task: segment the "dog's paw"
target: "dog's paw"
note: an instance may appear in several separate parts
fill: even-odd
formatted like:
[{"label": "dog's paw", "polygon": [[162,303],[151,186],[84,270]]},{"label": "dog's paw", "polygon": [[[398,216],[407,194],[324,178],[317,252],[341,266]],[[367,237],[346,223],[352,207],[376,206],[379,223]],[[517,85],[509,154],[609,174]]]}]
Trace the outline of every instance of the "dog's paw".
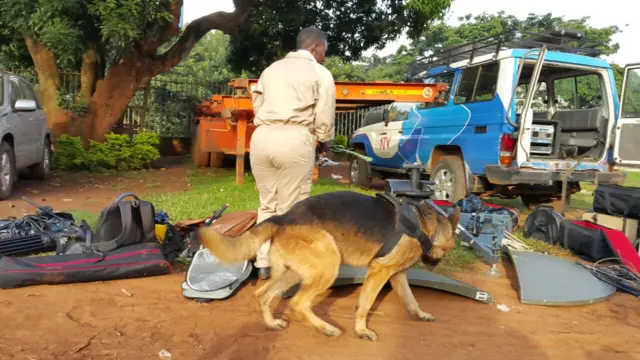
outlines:
[{"label": "dog's paw", "polygon": [[362,339],[372,341],[377,341],[377,337],[376,333],[371,330],[367,329],[364,329],[364,330],[357,331],[357,335],[359,339]]},{"label": "dog's paw", "polygon": [[416,317],[421,321],[428,322],[435,322],[435,318],[429,313],[422,311],[418,311],[420,312],[416,313]]},{"label": "dog's paw", "polygon": [[280,319],[275,319],[272,324],[268,324],[268,328],[271,330],[282,330],[287,328],[288,327],[288,323],[284,320]]},{"label": "dog's paw", "polygon": [[342,333],[340,330],[332,326],[328,326],[323,329],[323,333],[327,336],[330,337],[337,337],[341,335]]}]

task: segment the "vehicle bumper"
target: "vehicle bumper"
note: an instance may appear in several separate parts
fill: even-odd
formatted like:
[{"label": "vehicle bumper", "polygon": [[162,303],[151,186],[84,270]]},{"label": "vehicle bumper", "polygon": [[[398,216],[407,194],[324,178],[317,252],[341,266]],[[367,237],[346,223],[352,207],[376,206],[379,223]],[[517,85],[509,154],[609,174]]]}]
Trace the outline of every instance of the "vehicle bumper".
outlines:
[{"label": "vehicle bumper", "polygon": [[[529,169],[508,168],[497,165],[487,165],[485,168],[485,174],[490,184],[501,185],[529,184],[552,185],[554,182],[563,180],[564,171],[552,171]],[[569,176],[568,181],[585,182],[593,182],[607,184],[623,184],[626,177],[626,173],[618,172],[580,171],[575,171]]]}]

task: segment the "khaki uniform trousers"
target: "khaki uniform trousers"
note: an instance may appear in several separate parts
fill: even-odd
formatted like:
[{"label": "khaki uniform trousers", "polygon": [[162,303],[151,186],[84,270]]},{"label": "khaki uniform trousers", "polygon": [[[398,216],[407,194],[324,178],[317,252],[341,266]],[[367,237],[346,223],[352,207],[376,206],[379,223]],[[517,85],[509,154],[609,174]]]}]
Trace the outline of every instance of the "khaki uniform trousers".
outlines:
[{"label": "khaki uniform trousers", "polygon": [[[257,224],[272,216],[282,214],[288,211],[295,203],[308,197],[311,193],[313,172],[315,165],[315,138],[306,127],[295,125],[262,125],[257,127],[252,135],[250,143],[250,159],[252,172],[259,192],[260,206],[258,210]],[[256,256],[255,267],[260,268],[269,267],[268,253],[270,246],[270,239],[258,249]]]}]

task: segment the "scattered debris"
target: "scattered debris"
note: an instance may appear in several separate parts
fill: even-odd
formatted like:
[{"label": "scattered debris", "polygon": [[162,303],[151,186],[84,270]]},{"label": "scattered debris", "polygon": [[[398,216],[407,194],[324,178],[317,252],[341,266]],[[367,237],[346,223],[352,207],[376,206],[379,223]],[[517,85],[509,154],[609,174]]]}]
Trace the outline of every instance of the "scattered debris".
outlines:
[{"label": "scattered debris", "polygon": [[122,292],[126,295],[130,297],[134,296],[133,295],[125,289],[121,289]]},{"label": "scattered debris", "polygon": [[507,312],[510,311],[510,308],[507,306],[503,304],[499,304],[495,307],[497,307],[497,309],[503,312]]},{"label": "scattered debris", "polygon": [[172,354],[167,351],[163,349],[159,353],[160,358],[165,359],[170,359],[172,358]]},{"label": "scattered debris", "polygon": [[90,345],[92,340],[100,333],[98,332],[89,337],[85,342],[84,342],[78,345],[72,349],[71,355],[75,354],[79,352],[84,349]]},{"label": "scattered debris", "polygon": [[343,176],[334,174],[331,174],[332,179],[334,180],[343,179]]},{"label": "scattered debris", "polygon": [[23,296],[25,297],[36,296],[40,296],[43,294],[39,293],[30,293],[25,295]]},{"label": "scattered debris", "polygon": [[65,198],[65,199],[62,200],[65,202],[71,202],[74,200],[70,199]]}]

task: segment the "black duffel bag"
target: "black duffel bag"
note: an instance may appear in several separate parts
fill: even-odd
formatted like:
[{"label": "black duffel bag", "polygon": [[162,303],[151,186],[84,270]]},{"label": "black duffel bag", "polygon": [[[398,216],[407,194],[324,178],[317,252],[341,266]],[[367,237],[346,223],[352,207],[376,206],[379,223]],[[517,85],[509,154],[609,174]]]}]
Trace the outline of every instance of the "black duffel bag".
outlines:
[{"label": "black duffel bag", "polygon": [[640,188],[632,187],[627,187],[616,185],[606,184],[604,185],[598,185],[594,193],[593,211],[597,213],[634,219],[640,219]]}]

